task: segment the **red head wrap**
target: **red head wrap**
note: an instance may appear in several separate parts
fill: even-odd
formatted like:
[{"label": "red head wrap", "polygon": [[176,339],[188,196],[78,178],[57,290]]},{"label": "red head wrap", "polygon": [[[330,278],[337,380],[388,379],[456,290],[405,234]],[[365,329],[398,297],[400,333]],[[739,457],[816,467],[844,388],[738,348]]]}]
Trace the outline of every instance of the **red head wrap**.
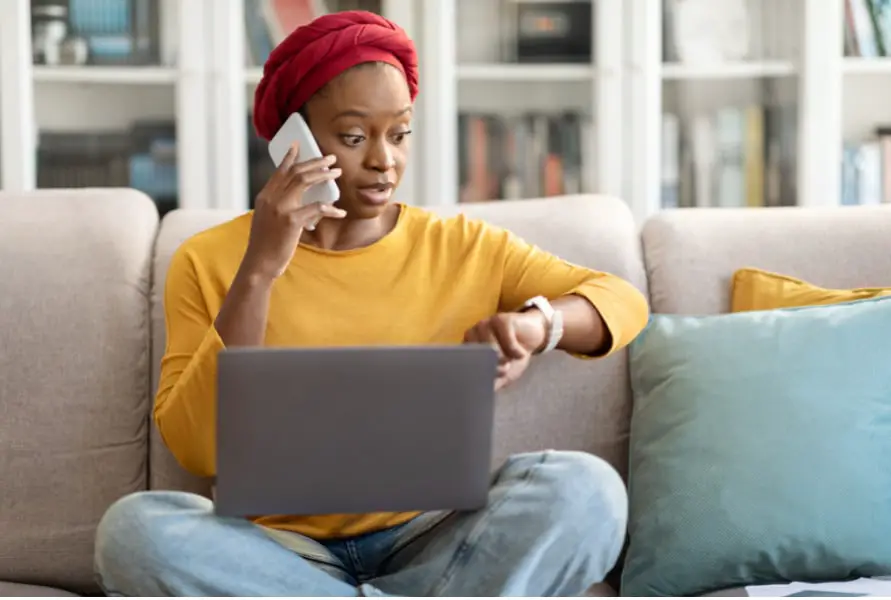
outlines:
[{"label": "red head wrap", "polygon": [[297,28],[271,52],[264,66],[262,78],[256,90],[253,121],[257,132],[264,139],[270,140],[289,116],[300,109],[309,98],[335,77],[349,68],[365,62],[386,62],[400,69],[405,76],[413,102],[418,92],[418,68],[416,51],[413,42],[400,27],[379,15],[362,11],[344,11],[321,16],[306,25]]}]

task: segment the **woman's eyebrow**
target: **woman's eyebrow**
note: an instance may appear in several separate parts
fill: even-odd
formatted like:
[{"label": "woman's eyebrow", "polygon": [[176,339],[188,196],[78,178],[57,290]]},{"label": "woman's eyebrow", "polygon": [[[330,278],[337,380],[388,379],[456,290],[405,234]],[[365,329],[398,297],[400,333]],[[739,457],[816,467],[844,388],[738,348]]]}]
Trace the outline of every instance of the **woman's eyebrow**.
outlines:
[{"label": "woman's eyebrow", "polygon": [[[345,117],[350,117],[367,118],[371,116],[370,113],[355,109],[349,109],[339,113],[331,120],[336,120]],[[402,116],[412,111],[412,106],[409,105],[393,113],[394,117]]]}]

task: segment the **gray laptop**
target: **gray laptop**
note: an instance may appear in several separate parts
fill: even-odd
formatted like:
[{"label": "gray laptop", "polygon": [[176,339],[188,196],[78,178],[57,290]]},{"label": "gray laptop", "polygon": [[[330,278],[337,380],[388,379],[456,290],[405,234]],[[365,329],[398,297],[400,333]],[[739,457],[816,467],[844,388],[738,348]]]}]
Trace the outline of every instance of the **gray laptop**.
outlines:
[{"label": "gray laptop", "polygon": [[215,512],[221,516],[308,515],[386,511],[474,510],[485,506],[489,487],[494,413],[494,381],[497,359],[494,349],[483,345],[303,349],[285,348],[235,348],[222,351],[218,358],[218,419]]}]

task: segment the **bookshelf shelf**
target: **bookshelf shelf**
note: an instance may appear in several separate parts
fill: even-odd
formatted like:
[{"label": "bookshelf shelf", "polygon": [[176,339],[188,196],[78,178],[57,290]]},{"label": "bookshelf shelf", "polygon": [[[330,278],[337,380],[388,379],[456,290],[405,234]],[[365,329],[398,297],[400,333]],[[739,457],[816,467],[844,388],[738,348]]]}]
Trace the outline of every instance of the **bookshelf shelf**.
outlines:
[{"label": "bookshelf shelf", "polygon": [[457,66],[456,73],[459,80],[486,81],[558,82],[563,81],[590,81],[595,75],[595,68],[589,64],[537,64],[533,65],[523,64],[504,64],[493,63],[489,64],[465,64]]},{"label": "bookshelf shelf", "polygon": [[866,75],[870,74],[887,75],[891,75],[891,58],[870,58],[848,57],[843,60],[842,67],[844,74],[849,75]]},{"label": "bookshelf shelf", "polygon": [[57,67],[35,66],[33,71],[34,81],[44,83],[76,83],[126,85],[147,85],[172,84],[176,82],[178,74],[176,68],[160,67],[102,67],[94,66],[72,67]]},{"label": "bookshelf shelf", "polygon": [[748,62],[728,63],[709,65],[692,65],[673,63],[662,63],[662,79],[667,80],[712,80],[765,78],[794,76],[798,72],[796,65],[790,61],[746,61]]}]

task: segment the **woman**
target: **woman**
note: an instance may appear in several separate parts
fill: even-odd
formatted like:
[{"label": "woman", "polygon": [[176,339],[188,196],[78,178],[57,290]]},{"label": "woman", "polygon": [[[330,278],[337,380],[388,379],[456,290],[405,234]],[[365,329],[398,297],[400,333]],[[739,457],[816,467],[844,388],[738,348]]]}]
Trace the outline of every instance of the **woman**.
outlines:
[{"label": "woman", "polygon": [[[270,56],[256,94],[255,126],[267,140],[293,111],[303,112],[326,157],[297,164],[293,148],[257,198],[255,211],[187,239],[173,258],[166,283],[165,304],[168,337],[154,417],[167,446],[186,469],[202,477],[215,474],[215,374],[217,353],[226,346],[491,343],[502,360],[494,384],[498,389],[518,378],[533,355],[551,346],[582,356],[601,357],[629,343],[647,322],[645,298],[631,285],[611,275],[572,266],[496,228],[461,217],[445,219],[390,201],[407,163],[412,107],[419,86],[414,45],[397,26],[380,17],[360,11],[327,15],[292,33]],[[584,453],[553,451],[512,456],[496,475],[485,510],[458,514],[385,513],[304,517],[267,515],[250,521],[215,517],[210,500],[181,492],[145,492],[123,498],[110,508],[99,526],[96,549],[97,573],[106,592],[129,595],[347,596],[354,595],[576,595],[602,579],[618,558],[625,532],[626,498],[621,479],[604,461]],[[301,205],[301,196],[308,187],[333,178],[341,190],[337,206]],[[548,298],[563,320],[562,335],[544,305],[526,304],[537,295]]]}]

